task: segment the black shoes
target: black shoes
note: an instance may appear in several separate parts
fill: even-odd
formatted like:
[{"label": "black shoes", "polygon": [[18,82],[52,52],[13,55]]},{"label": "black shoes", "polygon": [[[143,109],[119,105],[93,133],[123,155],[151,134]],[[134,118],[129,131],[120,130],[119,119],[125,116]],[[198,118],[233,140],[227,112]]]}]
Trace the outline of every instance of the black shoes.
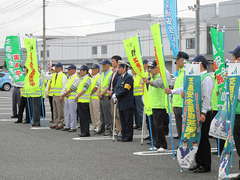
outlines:
[{"label": "black shoes", "polygon": [[21,121],[17,121],[14,123],[23,123]]},{"label": "black shoes", "polygon": [[91,135],[87,133],[82,133],[84,134],[78,134],[79,137],[89,137]]},{"label": "black shoes", "polygon": [[14,115],[12,116],[10,117],[12,118],[18,118],[18,115]]},{"label": "black shoes", "polygon": [[23,124],[30,124],[30,122],[24,121]]},{"label": "black shoes", "polygon": [[212,170],[209,168],[205,168],[202,166],[198,166],[196,165],[191,168],[189,168],[189,171],[193,171],[195,173],[204,173],[209,172]]}]

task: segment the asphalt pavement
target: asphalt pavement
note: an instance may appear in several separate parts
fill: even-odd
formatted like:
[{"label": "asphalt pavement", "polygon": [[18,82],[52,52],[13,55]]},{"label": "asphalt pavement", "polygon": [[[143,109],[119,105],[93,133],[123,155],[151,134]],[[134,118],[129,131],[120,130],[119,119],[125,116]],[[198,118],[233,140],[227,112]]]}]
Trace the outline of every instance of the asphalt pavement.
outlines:
[{"label": "asphalt pavement", "polygon": [[[30,124],[15,124],[16,119],[11,119],[12,107],[11,92],[0,91],[0,180],[46,180],[78,179],[83,180],[93,179],[108,180],[108,179],[121,180],[127,179],[134,180],[156,179],[163,180],[173,180],[192,179],[196,180],[209,179],[217,179],[218,174],[219,158],[217,155],[212,155],[212,170],[210,173],[196,174],[185,169],[181,173],[177,158],[173,159],[171,148],[171,141],[170,136],[167,136],[168,146],[168,151],[164,153],[152,153],[148,150],[150,147],[145,139],[143,146],[140,142],[140,137],[141,131],[135,129],[134,133],[135,137],[132,142],[125,142],[113,141],[108,137],[101,135],[96,135],[91,131],[91,138],[78,138],[79,131],[72,133],[54,130],[48,128],[50,124],[50,112],[48,99],[45,100],[47,114],[44,127],[43,121],[41,121],[42,129],[31,129]],[[234,152],[233,160],[233,168],[229,168],[229,173],[234,173],[239,172],[238,167],[238,157],[236,152]],[[216,139],[211,139],[212,148],[216,148]],[[173,118],[173,132],[176,136],[175,122]],[[174,139],[174,147],[177,148],[178,144],[178,140]]]}]

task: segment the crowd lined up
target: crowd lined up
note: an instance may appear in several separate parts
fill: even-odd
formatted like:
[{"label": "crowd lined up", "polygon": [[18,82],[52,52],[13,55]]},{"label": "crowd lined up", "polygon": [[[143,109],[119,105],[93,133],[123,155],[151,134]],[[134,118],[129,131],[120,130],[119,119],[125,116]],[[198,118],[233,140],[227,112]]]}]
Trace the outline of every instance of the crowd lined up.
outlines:
[{"label": "crowd lined up", "polygon": [[[46,73],[40,66],[41,78],[39,82],[39,89],[31,93],[26,93],[23,87],[13,89],[13,106],[16,102],[15,96],[19,91],[21,95],[19,106],[19,112],[14,111],[13,117],[18,117],[17,123],[22,123],[24,107],[26,110],[26,119],[24,123],[29,123],[31,118],[33,127],[40,127],[40,116],[44,116],[42,109],[45,109],[41,102],[41,94],[46,101],[45,94],[49,101],[52,115],[52,119],[50,128],[63,131],[73,132],[77,131],[77,119],[80,118],[80,137],[86,137],[90,136],[90,131],[107,136],[116,135],[117,140],[124,142],[132,141],[133,137],[133,129],[141,130],[143,125],[144,111],[143,94],[144,84],[146,82],[152,106],[153,113],[150,117],[151,126],[153,138],[154,150],[160,152],[164,152],[167,148],[166,136],[169,132],[169,117],[166,111],[165,94],[171,94],[172,98],[172,106],[176,121],[176,127],[179,139],[182,134],[183,85],[184,77],[184,62],[189,60],[188,54],[180,51],[176,58],[177,74],[176,82],[172,84],[170,73],[166,69],[166,77],[170,88],[165,88],[156,61],[150,62],[144,59],[143,63],[145,74],[144,79],[137,75],[133,69],[131,69],[132,74],[129,73],[130,65],[122,60],[120,56],[116,55],[112,57],[110,61],[106,59],[101,62],[102,70],[100,74],[100,65],[94,64],[90,67],[91,74],[88,66],[83,65],[78,69],[74,64],[68,65],[68,77],[63,71],[63,65],[60,63],[55,64],[51,70],[51,74]],[[201,109],[200,122],[202,122],[201,137],[200,143],[195,158],[197,164],[188,170],[196,173],[211,172],[211,148],[209,140],[209,130],[211,122],[218,110],[217,104],[218,98],[218,88],[215,73],[211,76],[207,73],[208,61],[203,55],[198,55],[191,61],[194,63],[200,63],[201,81],[201,96],[202,100]],[[234,138],[238,155],[240,155],[240,99],[238,96],[238,102],[235,120],[234,133]],[[230,52],[232,55],[232,61],[236,61],[240,62],[240,46]],[[224,141],[220,140],[220,151],[223,150]],[[114,114],[115,114],[115,128],[113,128],[113,124]],[[28,68],[24,67],[25,74],[28,74]],[[30,104],[30,112],[28,109],[28,104]],[[113,113],[116,106],[116,113]],[[149,130],[148,121],[146,122]]]}]

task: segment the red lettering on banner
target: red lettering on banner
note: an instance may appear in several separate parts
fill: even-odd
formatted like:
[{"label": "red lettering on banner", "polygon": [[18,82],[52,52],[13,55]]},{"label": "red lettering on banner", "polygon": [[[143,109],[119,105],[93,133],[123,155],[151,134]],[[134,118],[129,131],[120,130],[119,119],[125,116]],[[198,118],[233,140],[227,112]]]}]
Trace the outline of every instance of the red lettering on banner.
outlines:
[{"label": "red lettering on banner", "polygon": [[16,73],[15,74],[19,76],[21,76],[21,72],[22,71],[18,70],[14,72]]},{"label": "red lettering on banner", "polygon": [[223,80],[222,74],[218,74],[217,76],[216,74],[216,78],[219,85],[220,84],[224,83],[224,78]]},{"label": "red lettering on banner", "polygon": [[214,61],[214,68],[216,72],[218,69],[219,69],[217,65],[216,61]]},{"label": "red lettering on banner", "polygon": [[134,59],[133,57],[133,60],[137,68],[139,69],[140,73],[142,73],[142,69],[140,64],[136,56]]},{"label": "red lettering on banner", "polygon": [[16,61],[20,60],[20,58],[19,54],[14,54],[13,56],[13,60]]},{"label": "red lettering on banner", "polygon": [[35,84],[34,80],[34,76],[36,72],[36,71],[33,67],[33,61],[32,56],[32,52],[30,52],[30,59],[31,57],[30,67],[32,70],[32,71],[29,76],[29,78],[30,86],[34,86]]},{"label": "red lettering on banner", "polygon": [[19,68],[19,63],[17,63],[19,62],[15,63],[15,68]]}]

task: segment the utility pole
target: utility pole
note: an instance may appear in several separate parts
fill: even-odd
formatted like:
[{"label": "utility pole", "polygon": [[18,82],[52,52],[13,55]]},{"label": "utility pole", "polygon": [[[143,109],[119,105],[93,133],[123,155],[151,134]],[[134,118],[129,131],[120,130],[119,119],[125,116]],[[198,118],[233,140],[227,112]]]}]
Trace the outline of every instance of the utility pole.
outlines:
[{"label": "utility pole", "polygon": [[196,38],[195,42],[196,40],[195,45],[196,45],[195,48],[195,55],[198,55],[200,52],[200,13],[199,15],[200,11],[200,0],[196,0],[196,11],[195,9],[196,13]]},{"label": "utility pole", "polygon": [[179,38],[179,51],[181,51],[181,35],[182,37],[181,30],[181,26],[182,20],[180,17],[178,20],[178,25],[179,25],[178,29],[179,33],[178,40]]},{"label": "utility pole", "polygon": [[45,0],[43,0],[43,69],[47,70],[45,69],[46,67],[45,68],[46,65],[46,44],[45,29],[46,31],[45,26],[45,6],[46,8]]}]

